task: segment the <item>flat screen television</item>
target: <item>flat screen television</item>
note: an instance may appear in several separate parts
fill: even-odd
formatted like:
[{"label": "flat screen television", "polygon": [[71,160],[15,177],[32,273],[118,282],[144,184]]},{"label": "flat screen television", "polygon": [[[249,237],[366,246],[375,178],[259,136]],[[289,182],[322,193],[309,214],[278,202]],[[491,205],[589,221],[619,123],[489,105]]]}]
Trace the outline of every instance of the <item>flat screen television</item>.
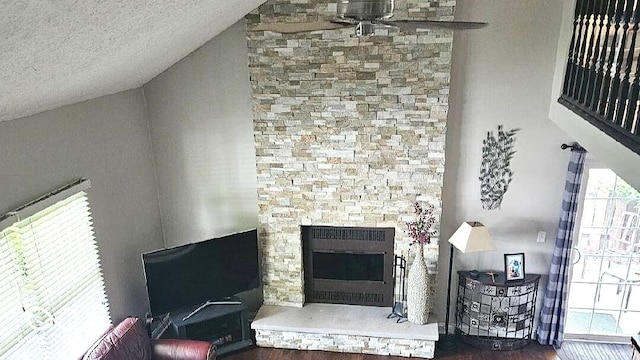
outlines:
[{"label": "flat screen television", "polygon": [[257,229],[246,231],[204,241],[155,251],[142,254],[142,258],[151,313],[155,317],[178,310],[183,310],[198,306],[208,301],[224,300],[238,293],[254,289],[260,286]]}]

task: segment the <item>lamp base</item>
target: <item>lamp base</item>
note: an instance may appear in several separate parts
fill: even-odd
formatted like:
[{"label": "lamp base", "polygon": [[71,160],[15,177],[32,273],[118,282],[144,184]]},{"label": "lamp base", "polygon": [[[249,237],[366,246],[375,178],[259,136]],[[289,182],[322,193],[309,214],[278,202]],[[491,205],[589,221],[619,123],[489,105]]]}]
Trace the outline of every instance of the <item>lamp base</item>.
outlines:
[{"label": "lamp base", "polygon": [[453,350],[458,348],[458,344],[456,334],[442,334],[437,342],[436,347],[441,350]]}]

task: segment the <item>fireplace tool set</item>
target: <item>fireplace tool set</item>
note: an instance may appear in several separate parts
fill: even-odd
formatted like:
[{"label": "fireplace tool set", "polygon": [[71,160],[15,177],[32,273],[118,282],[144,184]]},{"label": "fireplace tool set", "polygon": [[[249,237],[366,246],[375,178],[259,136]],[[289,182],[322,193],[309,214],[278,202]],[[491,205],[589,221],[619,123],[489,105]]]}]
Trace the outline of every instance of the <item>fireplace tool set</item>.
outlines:
[{"label": "fireplace tool set", "polygon": [[386,318],[399,318],[395,321],[399,323],[407,321],[406,306],[406,284],[407,262],[404,256],[395,255],[394,259],[393,276],[394,302],[391,313]]}]

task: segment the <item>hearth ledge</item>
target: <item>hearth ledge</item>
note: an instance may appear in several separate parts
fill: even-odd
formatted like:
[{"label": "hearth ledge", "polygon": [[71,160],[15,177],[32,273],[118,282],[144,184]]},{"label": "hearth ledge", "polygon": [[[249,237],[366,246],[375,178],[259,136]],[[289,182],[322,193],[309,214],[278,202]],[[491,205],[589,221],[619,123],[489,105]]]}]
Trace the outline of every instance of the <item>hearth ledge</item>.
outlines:
[{"label": "hearth ledge", "polygon": [[435,349],[435,343],[438,339],[438,331],[437,322],[419,326],[408,322],[398,324],[395,319],[386,319],[391,309],[383,307],[331,304],[308,304],[301,308],[285,306],[262,305],[251,326],[256,332],[257,346],[306,350],[318,350],[338,352],[359,353],[412,357],[433,358]]}]

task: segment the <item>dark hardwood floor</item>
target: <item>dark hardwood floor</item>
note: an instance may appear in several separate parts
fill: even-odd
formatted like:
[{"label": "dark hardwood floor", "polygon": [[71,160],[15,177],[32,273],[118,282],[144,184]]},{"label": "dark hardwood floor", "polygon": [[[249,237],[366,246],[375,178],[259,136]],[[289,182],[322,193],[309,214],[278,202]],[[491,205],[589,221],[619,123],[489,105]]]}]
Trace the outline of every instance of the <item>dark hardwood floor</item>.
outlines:
[{"label": "dark hardwood floor", "polygon": [[[337,353],[317,351],[304,351],[255,347],[244,351],[221,357],[226,360],[407,360],[407,358],[395,356],[386,356],[359,354]],[[444,351],[436,350],[435,359],[460,360],[517,360],[521,359],[528,360],[560,360],[556,355],[555,350],[550,346],[544,346],[540,345],[536,342],[532,342],[531,344],[522,349],[511,351],[494,351],[477,349],[464,344],[461,344],[457,350],[451,351]]]}]

